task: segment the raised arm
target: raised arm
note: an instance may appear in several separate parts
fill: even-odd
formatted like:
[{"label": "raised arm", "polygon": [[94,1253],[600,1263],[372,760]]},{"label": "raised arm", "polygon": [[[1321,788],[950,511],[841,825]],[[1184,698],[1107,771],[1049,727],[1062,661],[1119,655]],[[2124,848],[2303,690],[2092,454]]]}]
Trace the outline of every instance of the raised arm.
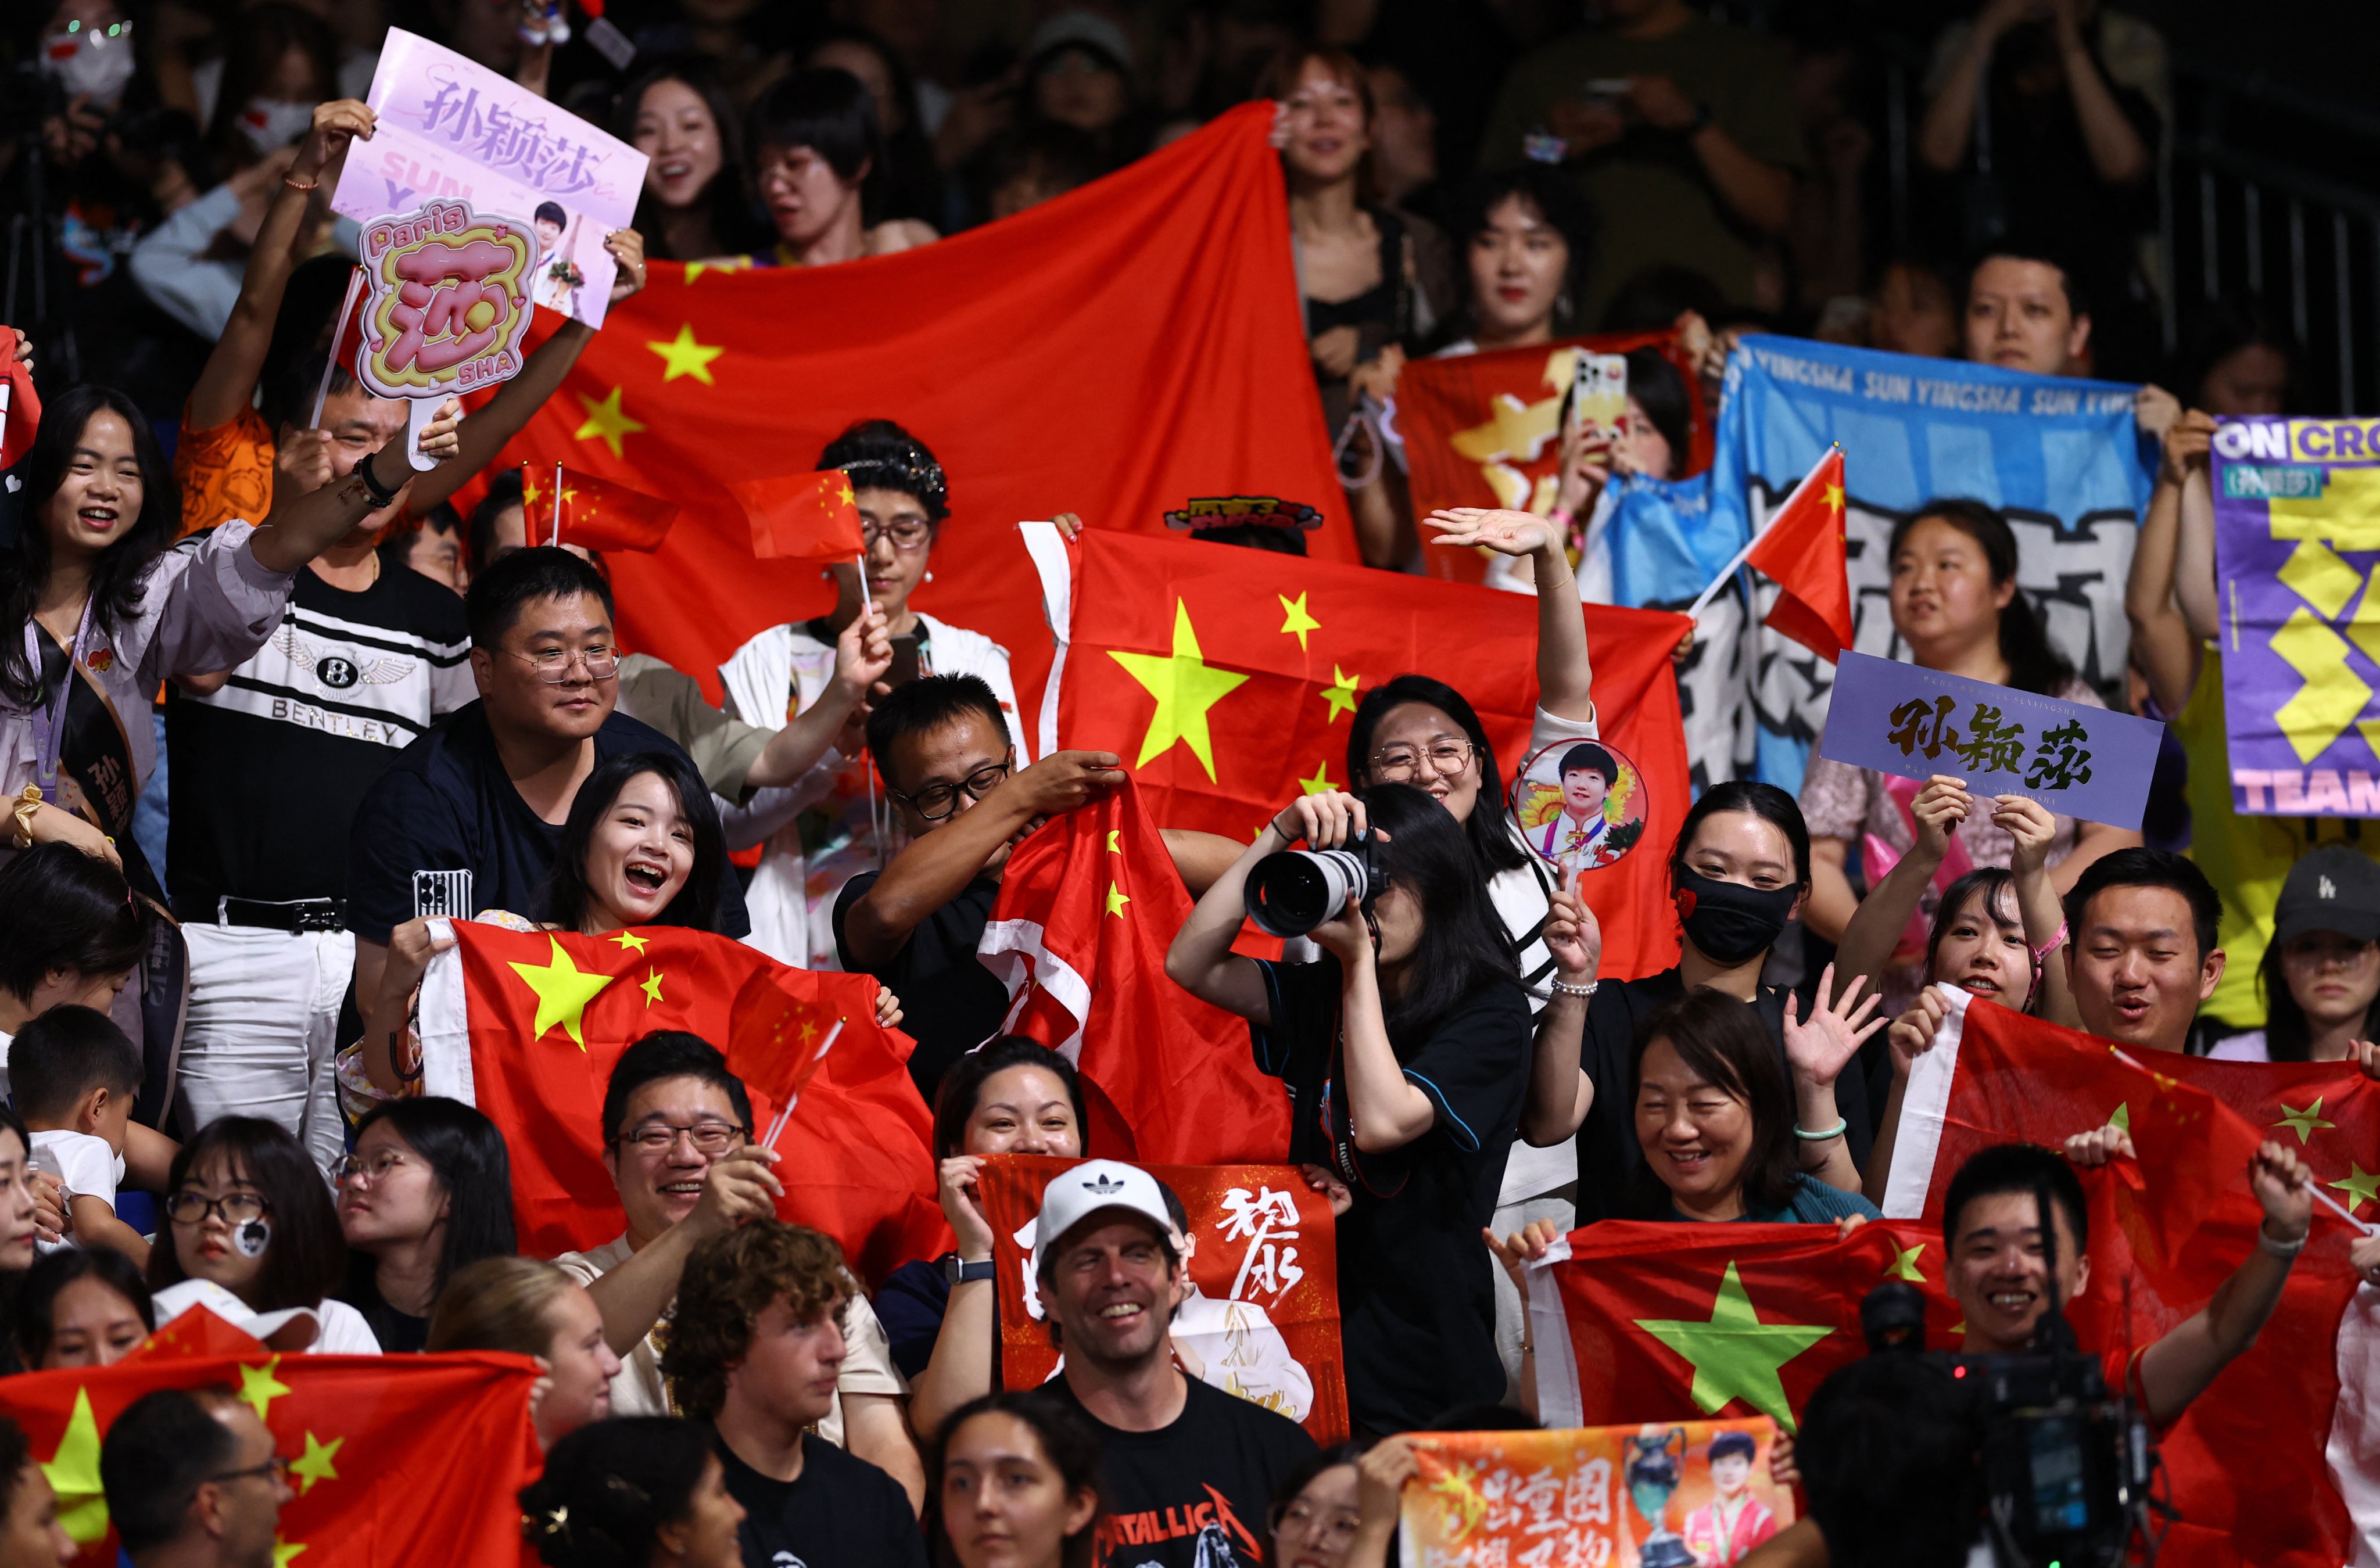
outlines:
[{"label": "raised arm", "polygon": [[1562,543],[1562,533],[1546,519],[1523,511],[1465,507],[1438,510],[1423,522],[1439,533],[1431,542],[1445,547],[1481,546],[1506,555],[1529,558],[1534,572],[1538,613],[1537,672],[1539,682],[1538,706],[1554,717],[1583,724],[1596,718],[1591,693],[1592,672],[1577,589]]},{"label": "raised arm", "polygon": [[[355,529],[370,513],[386,503],[412,477],[401,437],[366,457],[343,481],[332,482],[328,450],[318,444],[308,489],[294,493],[288,484],[276,484],[273,508],[246,543],[258,564],[275,573],[293,573]],[[459,405],[450,401],[421,434],[424,452],[445,462],[456,452],[462,419]],[[373,485],[380,487],[380,499],[373,498]]]},{"label": "raised arm", "polygon": [[834,675],[819,699],[776,733],[747,769],[744,779],[747,789],[791,785],[805,775],[834,747],[856,711],[864,715],[868,694],[890,667],[892,653],[889,631],[881,610],[870,605],[837,637]]},{"label": "raised arm", "polygon": [[1590,997],[1597,981],[1602,939],[1597,920],[1565,876],[1565,886],[1554,892],[1542,936],[1555,962],[1556,985],[1537,1018],[1527,1091],[1519,1125],[1522,1140],[1533,1147],[1550,1147],[1574,1136],[1592,1107],[1595,1084],[1580,1065]]},{"label": "raised arm", "polygon": [[2082,1027],[2063,962],[2056,951],[2069,939],[2058,893],[2045,867],[2056,827],[2054,815],[2039,803],[2019,796],[2001,796],[1995,800],[1992,820],[2013,838],[2010,869],[2026,942],[2035,956],[2034,980],[2040,992],[2034,1013],[2042,1018],[2069,1027]]},{"label": "raised arm", "polygon": [[1802,1170],[1840,1191],[1860,1192],[1863,1176],[1847,1151],[1847,1119],[1838,1110],[1833,1085],[1868,1038],[1886,1026],[1884,1017],[1869,1018],[1879,1003],[1881,992],[1871,992],[1864,1001],[1856,1001],[1864,982],[1856,976],[1834,992],[1835,969],[1831,964],[1822,972],[1807,1020],[1796,1020],[1796,998],[1787,997],[1783,1024],[1783,1040],[1791,1069],[1796,1104],[1796,1139]]},{"label": "raised arm", "polygon": [[617,1267],[587,1283],[603,1321],[606,1341],[616,1355],[625,1357],[647,1336],[673,1305],[687,1255],[698,1243],[748,1221],[771,1217],[783,1185],[771,1168],[779,1158],[776,1151],[751,1144],[715,1161],[704,1172],[702,1192],[693,1211]]},{"label": "raised arm", "polygon": [[2131,662],[2140,670],[2159,707],[2168,715],[2180,712],[2194,686],[2201,656],[2200,640],[2189,625],[2176,595],[2184,486],[2193,467],[2204,467],[2211,441],[2213,419],[2194,410],[2182,416],[2166,434],[2159,475],[2139,532],[2127,583],[2125,606],[2131,634]]},{"label": "raised arm", "polygon": [[2138,184],[2150,170],[2149,153],[2139,133],[2117,100],[2082,33],[2077,0],[2051,0],[2050,7],[2057,43],[2070,98],[2095,174],[2107,186]]},{"label": "raised arm", "polygon": [[228,423],[248,407],[264,361],[287,281],[298,259],[293,249],[304,230],[313,194],[354,138],[370,139],[374,127],[374,112],[358,101],[344,99],[316,105],[311,128],[271,202],[249,256],[237,302],[189,395],[185,423],[192,431],[212,430]]},{"label": "raised arm", "polygon": [[1919,156],[1934,171],[1946,174],[1956,170],[1966,157],[1973,126],[1977,98],[2001,34],[2033,10],[2034,0],[1990,0],[1974,20],[1964,45],[1925,110],[1917,142]]},{"label": "raised arm", "polygon": [[1367,820],[1365,805],[1351,794],[1330,791],[1300,797],[1282,808],[1251,845],[1213,878],[1170,946],[1165,966],[1168,978],[1192,994],[1262,1027],[1271,1023],[1268,992],[1256,962],[1231,951],[1246,916],[1245,883],[1257,862],[1304,841],[1318,847],[1334,847],[1365,828]]},{"label": "raised arm", "polygon": [[1872,985],[1879,985],[1911,918],[1947,853],[1949,838],[1974,806],[1961,779],[1935,774],[1911,803],[1916,828],[1912,847],[1883,878],[1874,882],[1866,898],[1859,902],[1839,938],[1836,966],[1845,978],[1866,977]]}]

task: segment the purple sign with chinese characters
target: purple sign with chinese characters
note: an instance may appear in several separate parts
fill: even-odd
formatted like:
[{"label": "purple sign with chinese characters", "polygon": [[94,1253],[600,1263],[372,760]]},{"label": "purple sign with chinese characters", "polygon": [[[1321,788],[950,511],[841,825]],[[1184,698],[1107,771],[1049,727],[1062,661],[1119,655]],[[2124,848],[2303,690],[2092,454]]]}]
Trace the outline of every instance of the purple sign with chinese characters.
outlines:
[{"label": "purple sign with chinese characters", "polygon": [[387,33],[368,101],[378,117],[373,138],[351,144],[332,203],[334,210],[367,225],[376,218],[413,211],[433,197],[463,201],[480,213],[497,214],[534,229],[540,251],[531,299],[596,327],[603,322],[615,268],[603,242],[610,230],[629,226],[649,162],[645,154],[492,71],[424,38],[393,27]]},{"label": "purple sign with chinese characters", "polygon": [[1854,766],[1920,780],[1938,774],[1959,777],[1976,795],[2023,795],[2066,816],[2129,830],[2139,829],[2164,726],[2149,720],[1847,650],[1841,655],[1818,755]]}]

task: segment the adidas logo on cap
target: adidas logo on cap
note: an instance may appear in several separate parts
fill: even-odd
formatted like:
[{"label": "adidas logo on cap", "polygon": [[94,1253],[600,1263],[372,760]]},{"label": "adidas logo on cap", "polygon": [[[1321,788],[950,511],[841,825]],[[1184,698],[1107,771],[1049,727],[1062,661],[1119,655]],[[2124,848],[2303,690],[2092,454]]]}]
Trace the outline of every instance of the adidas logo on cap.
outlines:
[{"label": "adidas logo on cap", "polygon": [[1125,1184],[1103,1174],[1093,1181],[1082,1184],[1086,1190],[1103,1197],[1123,1191]]}]

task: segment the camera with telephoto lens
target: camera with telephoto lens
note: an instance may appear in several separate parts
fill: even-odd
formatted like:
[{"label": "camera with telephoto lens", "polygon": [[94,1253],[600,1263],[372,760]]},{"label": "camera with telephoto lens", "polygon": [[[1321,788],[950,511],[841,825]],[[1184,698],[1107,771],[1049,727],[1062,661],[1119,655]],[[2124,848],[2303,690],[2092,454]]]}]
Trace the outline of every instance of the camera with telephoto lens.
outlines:
[{"label": "camera with telephoto lens", "polygon": [[1366,909],[1385,886],[1386,879],[1374,858],[1374,838],[1368,827],[1340,848],[1287,850],[1265,857],[1251,869],[1244,891],[1247,914],[1267,933],[1284,938],[1305,936],[1340,913],[1351,894]]}]

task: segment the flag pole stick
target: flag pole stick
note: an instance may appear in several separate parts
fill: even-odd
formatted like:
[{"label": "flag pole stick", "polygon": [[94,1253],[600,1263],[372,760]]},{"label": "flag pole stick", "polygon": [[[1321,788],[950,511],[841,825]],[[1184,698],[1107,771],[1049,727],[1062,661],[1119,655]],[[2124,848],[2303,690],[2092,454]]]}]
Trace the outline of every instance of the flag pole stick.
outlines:
[{"label": "flag pole stick", "polygon": [[1769,515],[1759,530],[1717,575],[1685,612],[1690,619],[1697,619],[1702,612],[1742,565],[1765,535],[1802,495],[1816,477],[1819,465],[1815,465]]},{"label": "flag pole stick", "polygon": [[343,340],[363,283],[363,273],[360,265],[352,270],[348,286],[333,336],[329,354],[310,419],[309,429],[320,429],[322,410],[327,398],[328,388],[337,362],[339,346]]},{"label": "flag pole stick", "polygon": [[2357,1220],[2348,1209],[2330,1197],[2309,1180],[2309,1192],[2315,1200],[2366,1235],[2380,1234],[2380,1226]]},{"label": "flag pole stick", "polygon": [[[773,1149],[798,1101],[798,1090],[789,1094],[787,1101],[771,1125],[762,1146]],[[843,1031],[846,1020],[839,1017],[828,1033],[813,1060],[813,1064],[822,1060]]]},{"label": "flag pole stick", "polygon": [[555,547],[559,546],[559,537],[562,525],[562,497],[563,464],[557,459],[554,469],[553,505],[551,544]]}]

